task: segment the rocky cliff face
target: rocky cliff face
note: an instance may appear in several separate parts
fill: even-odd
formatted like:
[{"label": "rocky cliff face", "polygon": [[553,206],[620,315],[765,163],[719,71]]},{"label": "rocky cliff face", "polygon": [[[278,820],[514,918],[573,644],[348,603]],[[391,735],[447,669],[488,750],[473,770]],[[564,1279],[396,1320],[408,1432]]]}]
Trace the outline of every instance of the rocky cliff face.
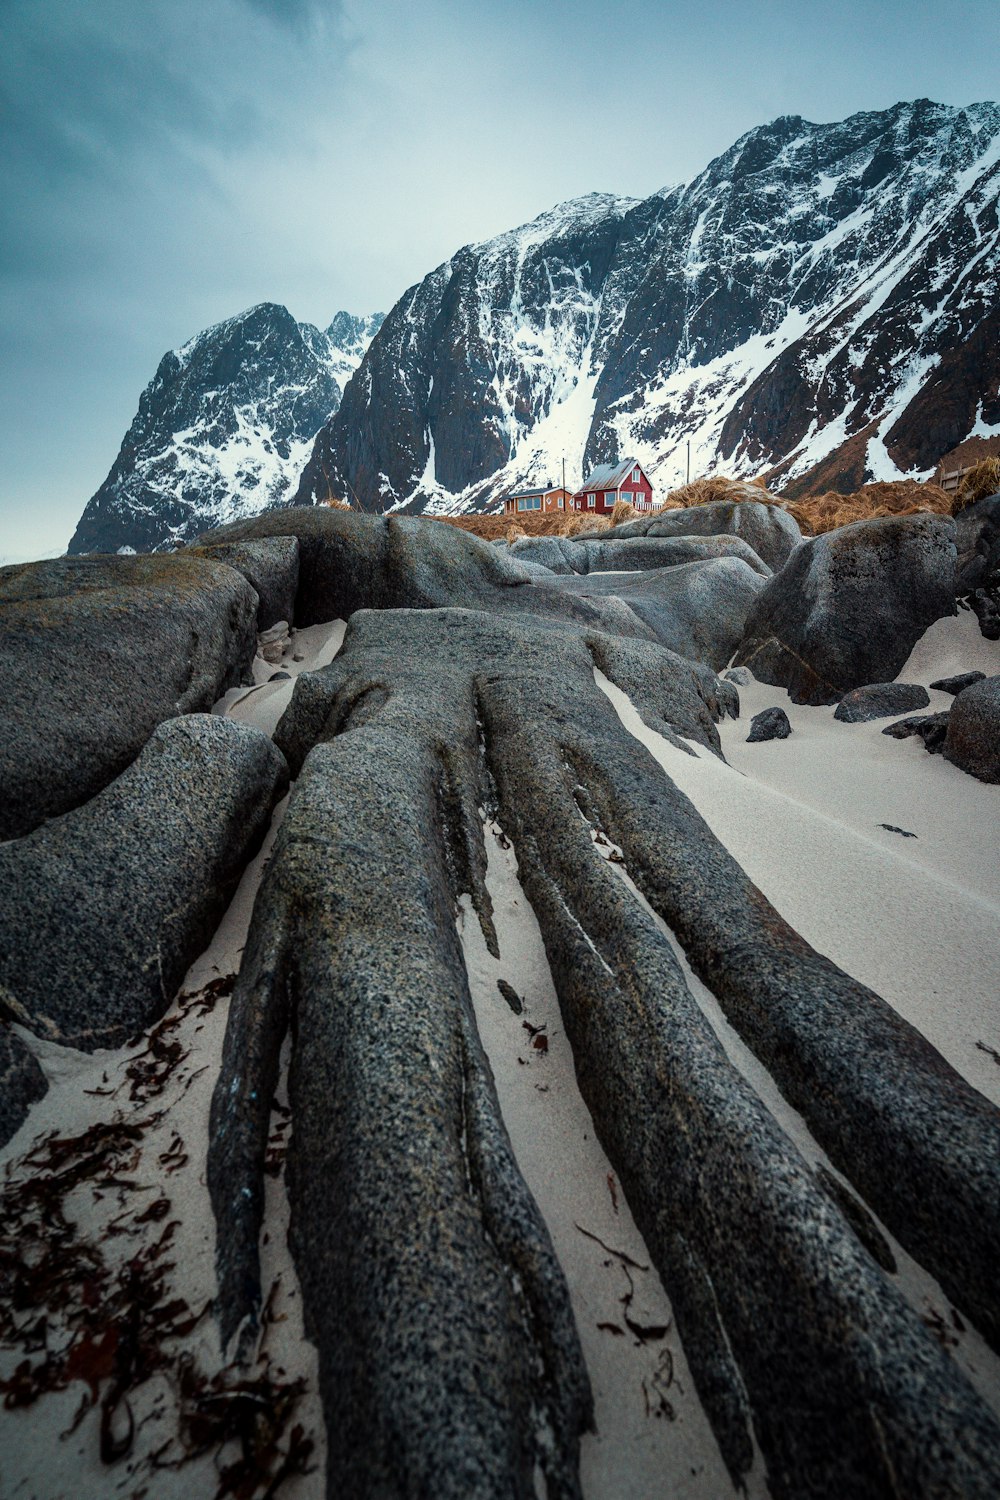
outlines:
[{"label": "rocky cliff face", "polygon": [[162,360],[107,481],[88,505],[69,550],[165,547],[216,524],[286,504],[342,498],[365,510],[460,511],[482,508],[515,485],[580,479],[596,463],[634,454],[663,493],[691,474],[720,470],[742,478],[766,473],[791,496],[908,476],[930,477],[940,457],[961,441],[1000,434],[1000,317],[995,292],[1000,266],[1000,105],[980,103],[961,110],[919,100],[825,126],[787,116],[747,133],[692,182],[639,200],[596,194],[558,206],[526,226],[460,251],[404,294],[385,320],[339,314],[326,331],[296,323],[285,309],[267,303],[206,332]]},{"label": "rocky cliff face", "polygon": [[824,126],[789,116],[749,132],[691,183],[637,201],[596,195],[561,206],[520,229],[460,252],[405,295],[389,316],[336,413],[319,434],[297,494],[300,502],[352,492],[366,508],[476,509],[511,485],[560,478],[562,459],[572,483],[593,463],[634,452],[662,489],[683,480],[689,442],[692,474],[722,468],[741,477],[771,470],[792,493],[931,472],[939,456],[969,434],[1000,430],[997,280],[1000,107],[987,103],[959,109],[918,101]]},{"label": "rocky cliff face", "polygon": [[363,319],[340,312],[326,331],[296,322],[284,307],[266,302],[211,328],[163,357],[107,479],[87,506],[68,549],[72,553],[131,549],[154,550],[190,540],[206,528],[288,502],[317,431],[339,405],[342,389],[359,363],[381,319],[379,315]]}]

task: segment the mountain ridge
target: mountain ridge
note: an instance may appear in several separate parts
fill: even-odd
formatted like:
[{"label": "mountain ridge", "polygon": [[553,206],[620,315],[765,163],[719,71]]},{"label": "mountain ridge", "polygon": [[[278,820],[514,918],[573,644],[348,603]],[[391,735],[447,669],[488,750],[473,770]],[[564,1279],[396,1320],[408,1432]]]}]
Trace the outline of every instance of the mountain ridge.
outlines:
[{"label": "mountain ridge", "polygon": [[[681,480],[689,441],[694,472],[771,473],[796,494],[843,448],[842,485],[930,473],[941,454],[974,431],[1000,426],[991,286],[995,279],[1000,107],[989,103],[959,108],[919,100],[823,126],[789,115],[747,132],[688,184],[662,190],[645,200],[617,200],[625,212],[572,224],[572,212],[593,200],[563,204],[558,232],[539,242],[545,216],[480,246],[468,246],[406,294],[430,331],[409,389],[431,395],[445,377],[450,405],[418,399],[411,417],[393,411],[377,343],[348,404],[320,432],[296,498],[302,504],[349,485],[370,507],[461,511],[480,507],[511,486],[557,476],[562,455],[575,481],[593,464],[633,453],[664,489]],[[531,242],[542,243],[550,297],[526,302],[523,285],[541,272]],[[533,378],[530,353],[547,339],[553,352],[544,381]],[[461,307],[469,299],[480,303],[479,329],[462,330]],[[925,295],[944,277],[957,284],[934,310]],[[963,303],[956,293],[978,266],[978,283]],[[440,469],[441,429],[449,434],[450,466]],[[383,342],[397,332],[401,302],[388,317]],[[916,399],[941,365],[943,369],[922,402]],[[905,317],[914,298],[922,302],[915,322]],[[515,266],[503,251],[520,240]],[[569,291],[567,314],[560,319],[560,294]]]},{"label": "mountain ridge", "polygon": [[188,541],[205,529],[288,502],[317,431],[339,405],[343,386],[350,379],[380,323],[381,313],[359,318],[341,311],[326,330],[297,322],[282,304],[264,302],[211,326],[164,355],[140,399],[139,407],[108,477],[86,507],[69,546],[69,553],[117,549],[150,550]]},{"label": "mountain ridge", "polygon": [[[594,464],[634,455],[662,493],[685,480],[689,444],[692,472],[767,478],[791,498],[826,488],[851,490],[868,481],[930,476],[941,456],[966,438],[1000,434],[1000,315],[993,290],[1000,275],[1000,105],[987,102],[959,108],[918,99],[821,125],[790,114],[748,131],[693,178],[640,199],[600,192],[559,203],[530,222],[460,249],[404,292],[384,320],[340,316],[324,331],[278,318],[276,362],[260,361],[252,339],[236,340],[248,368],[232,372],[229,427],[220,440],[214,410],[177,411],[165,394],[158,424],[143,424],[143,403],[109,478],[87,508],[71,549],[120,540],[143,547],[172,545],[216,524],[275,505],[346,499],[366,510],[462,514],[487,507],[510,488],[561,478],[575,486]],[[261,442],[285,443],[277,464],[249,451],[243,468],[231,458],[237,440],[252,451],[254,431]],[[257,409],[281,373],[282,408],[299,404],[299,420]],[[143,401],[165,378],[163,362]],[[342,362],[328,354],[333,332]]]}]

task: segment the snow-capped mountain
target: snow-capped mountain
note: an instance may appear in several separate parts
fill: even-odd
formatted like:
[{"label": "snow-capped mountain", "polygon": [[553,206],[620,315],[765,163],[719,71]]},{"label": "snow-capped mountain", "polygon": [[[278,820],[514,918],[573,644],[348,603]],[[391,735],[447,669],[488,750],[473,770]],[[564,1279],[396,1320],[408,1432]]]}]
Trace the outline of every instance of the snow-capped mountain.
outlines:
[{"label": "snow-capped mountain", "polygon": [[356,318],[341,311],[327,330],[296,322],[284,307],[266,302],[206,330],[176,350],[166,354],[140,400],[139,408],[108,478],[87,505],[68,551],[113,551],[122,546],[148,551],[189,541],[209,527],[289,502],[318,431],[340,404],[342,389],[360,363],[382,317]]},{"label": "snow-capped mountain", "polygon": [[770,470],[788,492],[855,487],[865,479],[929,474],[940,456],[968,435],[1000,433],[1000,228],[1000,106],[982,103],[962,109],[915,101],[825,126],[788,116],[747,133],[693,181],[639,201],[596,195],[562,205],[518,230],[461,250],[397,302],[346,390],[340,409],[319,433],[297,494],[298,503],[349,493],[369,509],[478,509],[512,485],[565,478],[575,484],[592,464],[634,454],[662,490],[684,480],[689,443],[692,475],[719,469],[747,478]]}]

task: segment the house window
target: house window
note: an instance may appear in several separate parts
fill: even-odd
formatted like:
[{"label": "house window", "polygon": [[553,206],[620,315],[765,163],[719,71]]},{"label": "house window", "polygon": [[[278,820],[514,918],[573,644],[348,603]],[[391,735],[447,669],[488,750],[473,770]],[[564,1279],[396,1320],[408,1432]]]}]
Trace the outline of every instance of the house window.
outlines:
[{"label": "house window", "polygon": [[605,492],[604,498],[605,506],[611,508],[613,508],[616,499],[615,492]]},{"label": "house window", "polygon": [[557,508],[564,509],[564,499],[560,496],[557,500]]},{"label": "house window", "polygon": [[588,507],[595,507],[596,503],[596,496],[593,494],[589,494],[587,498]]},{"label": "house window", "polygon": [[541,508],[542,501],[540,496],[533,496],[529,502],[529,508],[536,510]]},{"label": "house window", "polygon": [[639,483],[641,478],[640,471],[637,467],[633,472],[632,478],[634,483]]}]

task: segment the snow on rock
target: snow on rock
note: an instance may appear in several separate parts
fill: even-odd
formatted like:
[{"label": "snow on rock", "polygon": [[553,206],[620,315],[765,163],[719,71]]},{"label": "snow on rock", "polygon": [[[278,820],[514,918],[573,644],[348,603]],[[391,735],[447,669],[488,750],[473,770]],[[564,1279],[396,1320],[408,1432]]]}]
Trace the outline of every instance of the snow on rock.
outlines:
[{"label": "snow on rock", "polygon": [[284,307],[264,303],[212,327],[165,356],[140,401],[139,409],[109,476],[87,506],[68,549],[72,552],[160,549],[191,541],[204,530],[289,502],[317,431],[339,405],[343,386],[356,369],[381,322],[381,314],[359,319],[341,311],[326,331],[295,321]]},{"label": "snow on rock", "polygon": [[741,478],[773,470],[791,492],[930,474],[939,458],[973,430],[985,436],[1000,432],[1000,403],[990,383],[999,328],[994,292],[999,265],[1000,105],[980,103],[961,110],[920,100],[823,126],[789,116],[748,132],[688,185],[664,189],[643,202],[593,193],[484,244],[465,247],[397,303],[340,407],[318,436],[296,498],[304,504],[350,487],[367,508],[458,512],[482,508],[515,486],[566,479],[574,488],[594,464],[634,454],[662,492],[685,479],[689,443],[692,474],[722,470]]}]

